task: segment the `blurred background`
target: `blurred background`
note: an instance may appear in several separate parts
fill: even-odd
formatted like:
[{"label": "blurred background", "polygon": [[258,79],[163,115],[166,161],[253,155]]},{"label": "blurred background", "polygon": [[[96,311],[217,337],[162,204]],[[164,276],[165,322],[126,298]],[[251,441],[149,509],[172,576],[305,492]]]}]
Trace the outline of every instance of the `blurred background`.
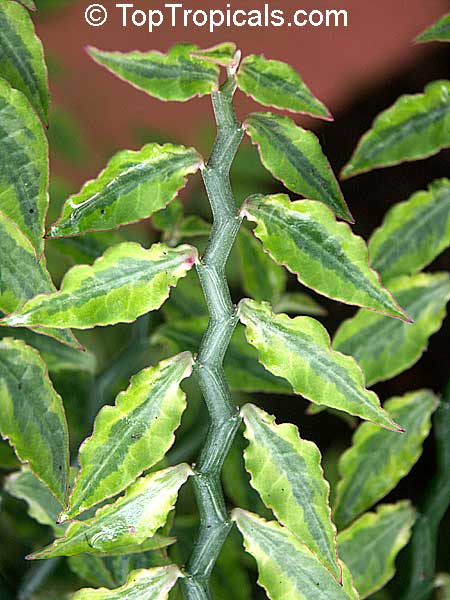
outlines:
[{"label": "blurred background", "polygon": [[[162,28],[150,34],[146,28],[123,28],[114,10],[115,1],[102,0],[113,18],[100,28],[87,26],[83,16],[89,0],[35,0],[39,10],[33,18],[46,53],[52,97],[49,133],[51,154],[51,223],[57,218],[61,203],[86,180],[96,176],[113,154],[122,148],[137,149],[149,141],[193,144],[207,157],[213,140],[212,115],[208,97],[184,103],[164,103],[151,98],[110,75],[87,56],[84,46],[91,45],[108,50],[167,50],[173,43],[184,41],[207,47],[223,41],[234,41],[244,54],[264,53],[266,57],[287,61],[295,67],[314,94],[328,106],[335,118],[332,124],[295,116],[296,122],[315,131],[336,174],[348,160],[360,136],[369,128],[374,118],[403,94],[420,92],[429,81],[449,77],[450,59],[448,44],[413,45],[413,39],[448,9],[448,0],[338,0],[332,5],[326,0],[280,0],[272,8],[347,9],[348,27],[285,29],[244,28],[220,29],[214,35],[200,28]],[[343,194],[356,221],[354,231],[368,239],[391,205],[407,199],[414,191],[426,188],[432,180],[450,175],[450,150],[428,159],[365,174],[342,183]],[[350,442],[353,428],[330,412],[308,417],[303,413],[308,404],[298,397],[279,395],[258,395],[258,403],[277,416],[278,422],[291,421],[301,425],[303,437],[314,440],[324,452],[327,477],[335,477],[336,457]],[[429,348],[419,363],[399,376],[373,388],[384,399],[426,386],[440,393],[449,376],[450,319],[431,339]],[[244,142],[231,175],[238,204],[251,192],[273,193],[282,189],[260,165],[255,150]],[[412,472],[385,501],[408,497],[416,502],[429,478],[434,462],[433,440],[426,441],[424,454]],[[54,381],[71,411],[71,429],[85,436],[83,421],[85,386],[82,379]],[[101,340],[87,335],[81,338],[105,365],[115,359],[114,348],[122,344],[126,352],[128,328],[120,326],[100,332]],[[354,314],[356,309],[316,296],[324,312],[320,318],[331,335],[342,320]],[[197,176],[181,194],[186,214],[195,213],[209,219],[207,203]],[[112,400],[114,392],[125,387],[128,376],[142,365],[123,366],[124,351],[116,366],[124,367],[123,380],[115,382],[96,406]],[[441,534],[438,570],[448,570],[450,558],[448,517]],[[151,242],[158,235],[150,221],[128,228],[133,238]],[[56,281],[70,265],[49,244],[49,264]],[[232,256],[229,270],[234,298],[244,295],[238,275],[237,256]],[[237,113],[242,117],[258,107],[240,92],[236,94]],[[184,8],[226,8],[227,1],[208,3],[185,0]],[[450,251],[445,252],[427,270],[450,270]],[[229,468],[225,483],[229,497],[233,497],[233,471]],[[155,1],[134,2],[135,9],[157,8]],[[175,303],[165,316],[169,320],[181,315]],[[147,332],[160,324],[146,321],[137,324]],[[250,8],[250,1],[234,1],[233,8]],[[288,289],[298,289],[298,283],[289,276]],[[9,574],[8,580],[20,579],[20,570]],[[196,419],[202,408],[196,408],[187,421]],[[191,543],[192,528],[185,532],[187,546]],[[255,0],[251,7],[262,8],[265,3]],[[194,457],[198,439],[191,448]],[[31,525],[25,522],[23,534]],[[20,548],[16,556],[24,556]]]}]

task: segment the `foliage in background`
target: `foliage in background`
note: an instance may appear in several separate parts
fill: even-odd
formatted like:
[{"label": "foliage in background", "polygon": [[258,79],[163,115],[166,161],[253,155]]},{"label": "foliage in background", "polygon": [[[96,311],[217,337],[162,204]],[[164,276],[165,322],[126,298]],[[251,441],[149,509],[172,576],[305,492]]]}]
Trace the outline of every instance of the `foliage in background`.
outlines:
[{"label": "foliage in background", "polygon": [[[0,431],[6,440],[0,443],[0,466],[4,474],[0,526],[4,540],[18,539],[11,552],[1,551],[0,593],[3,598],[144,599],[185,598],[282,598],[347,600],[372,596],[410,600],[446,597],[449,575],[435,572],[436,539],[440,521],[449,504],[449,387],[441,399],[429,390],[414,390],[382,402],[369,386],[403,372],[420,359],[431,335],[441,327],[450,293],[450,274],[422,272],[450,243],[450,180],[441,179],[390,210],[367,244],[335,216],[352,223],[352,217],[316,136],[287,117],[267,112],[252,113],[240,126],[231,104],[237,87],[263,105],[329,119],[329,112],[289,65],[257,56],[241,58],[232,42],[205,50],[181,43],[165,54],[90,51],[97,62],[150,95],[166,100],[185,100],[196,95],[211,95],[219,134],[206,165],[196,150],[176,144],[146,143],[140,151],[119,151],[98,177],[66,200],[55,223],[67,182],[53,180],[49,219],[48,145],[44,128],[48,114],[48,85],[43,53],[26,8],[11,0],[0,0],[0,225],[1,268],[0,307]],[[430,155],[450,145],[450,81],[429,83],[423,94],[403,97],[375,120],[342,173],[346,176]],[[351,446],[327,465],[317,446],[292,424],[282,423],[256,405],[259,393],[300,395],[310,401],[312,411],[341,411],[349,419],[360,417]],[[436,471],[418,507],[407,500],[380,503],[413,468],[435,420]],[[325,310],[300,284],[325,296],[359,307],[356,315],[342,323],[332,340],[318,319]],[[50,115],[50,144],[74,164],[85,152],[69,144],[76,130],[69,116],[57,111]],[[205,208],[205,194],[194,184],[188,213],[176,195],[197,170],[202,174],[213,218]],[[396,557],[412,536],[400,595],[385,587],[394,575]],[[285,188],[275,185],[249,146],[240,148],[232,171],[235,201],[227,178],[244,132],[258,149],[262,164]],[[448,15],[418,38],[418,42],[448,39]],[[153,228],[123,227],[151,216]],[[38,561],[21,574],[24,555]],[[329,474],[339,461],[330,489],[321,462]],[[227,284],[237,299],[246,294],[235,309]],[[253,586],[256,565],[261,588]],[[289,192],[308,198],[292,201]],[[57,291],[50,277],[62,282]]]}]

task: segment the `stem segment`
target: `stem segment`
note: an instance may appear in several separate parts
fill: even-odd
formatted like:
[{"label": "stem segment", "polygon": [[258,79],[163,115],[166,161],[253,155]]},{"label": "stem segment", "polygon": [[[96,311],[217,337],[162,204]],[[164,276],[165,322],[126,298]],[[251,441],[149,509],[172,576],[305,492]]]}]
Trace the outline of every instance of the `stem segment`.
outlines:
[{"label": "stem segment", "polygon": [[201,343],[195,367],[202,393],[210,415],[210,425],[205,443],[196,466],[193,480],[200,517],[200,527],[192,552],[185,569],[186,577],[180,581],[186,600],[210,599],[209,578],[219,553],[232,525],[228,517],[221,485],[221,469],[240,423],[239,413],[233,403],[223,370],[223,359],[237,322],[236,306],[232,303],[225,273],[225,266],[241,223],[241,218],[237,212],[229,178],[230,169],[243,135],[243,130],[236,117],[232,101],[236,86],[234,75],[230,74],[220,90],[211,95],[217,126],[217,135],[210,159],[201,172],[213,215],[213,225],[206,251],[196,267],[210,314],[208,326]]}]

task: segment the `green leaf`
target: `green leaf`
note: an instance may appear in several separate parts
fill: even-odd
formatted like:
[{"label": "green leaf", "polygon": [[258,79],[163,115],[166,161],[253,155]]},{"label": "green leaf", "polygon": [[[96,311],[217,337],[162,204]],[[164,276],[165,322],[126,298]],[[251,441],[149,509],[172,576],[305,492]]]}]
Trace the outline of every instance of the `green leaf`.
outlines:
[{"label": "green leaf", "polygon": [[36,11],[36,7],[33,1],[34,0],[19,0],[20,3],[24,6],[30,10],[35,11]]},{"label": "green leaf", "polygon": [[320,598],[336,600],[347,600],[351,598],[333,576],[310,550],[291,532],[274,521],[266,521],[256,515],[240,509],[233,509],[232,517],[244,538],[244,544],[247,552],[255,558],[258,565],[259,575],[258,583],[266,590],[268,597],[274,600],[285,598],[292,600],[316,600]]},{"label": "green leaf", "polygon": [[195,215],[189,215],[181,221],[177,229],[177,234],[180,239],[185,238],[200,237],[205,236],[209,236],[211,228],[210,223]]},{"label": "green leaf", "polygon": [[72,556],[67,559],[67,562],[72,572],[85,582],[96,587],[106,587],[110,589],[115,587],[117,584],[114,575],[110,569],[108,563],[102,558],[96,555],[81,554],[81,555]]},{"label": "green leaf", "polygon": [[55,528],[58,515],[64,506],[54,497],[50,491],[32,472],[28,467],[24,466],[21,470],[11,474],[5,479],[4,490],[14,497],[25,501],[28,506],[28,514],[39,523],[43,525],[47,525]]},{"label": "green leaf", "polygon": [[47,249],[55,250],[64,256],[69,258],[72,264],[91,264],[105,252],[105,250],[111,246],[125,241],[124,237],[117,231],[104,231],[100,232],[91,232],[78,237],[72,237],[52,239],[51,246],[47,245]]},{"label": "green leaf", "polygon": [[3,319],[5,324],[15,327],[29,326],[68,327],[83,329],[122,322],[131,322],[137,319],[140,315],[159,308],[168,297],[170,289],[193,265],[197,256],[197,249],[186,245],[170,248],[161,244],[154,244],[148,251],[132,241],[111,247],[91,266],[83,265],[74,267],[68,271],[63,280],[60,291],[52,294],[38,296],[27,302],[21,311]]},{"label": "green leaf", "polygon": [[242,285],[244,292],[256,300],[265,300],[273,302],[277,301],[285,290],[287,277],[285,271],[281,267],[277,265],[265,254],[261,245],[247,229],[243,228],[239,233],[237,240],[237,245],[239,254],[240,262]]},{"label": "green leaf", "polygon": [[390,505],[380,505],[375,513],[366,513],[345,530],[338,534],[338,543],[339,553],[342,559],[349,568],[354,580],[355,586],[362,600],[383,587],[393,576],[395,572],[395,559],[398,553],[407,543],[411,534],[411,529],[415,519],[415,511],[407,500]]},{"label": "green leaf", "polygon": [[[246,340],[243,327],[238,325],[233,335],[225,357],[224,365],[227,382],[232,390],[252,393],[259,392],[288,394],[292,393],[292,387],[284,380],[275,376],[264,368],[258,361],[258,354]],[[207,325],[207,318],[197,317],[169,322],[159,328],[153,338],[153,342],[168,344],[172,352],[186,350],[197,354],[202,337]]]},{"label": "green leaf", "polygon": [[304,316],[291,319],[286,314],[275,315],[267,303],[259,303],[245,298],[239,304],[239,318],[246,327],[247,341],[257,348],[260,362],[272,373],[288,380],[296,394],[300,394],[314,403],[325,405],[371,421],[388,429],[396,430],[400,429],[381,407],[377,395],[373,392],[365,389],[363,373],[353,358],[331,350],[329,336],[324,327],[313,318]]},{"label": "green leaf", "polygon": [[2,1],[0,8],[0,77],[4,78],[15,88],[20,91],[26,96],[37,113],[45,123],[48,119],[49,93],[48,89],[47,74],[42,45],[35,32],[33,23],[27,10],[18,3],[9,1]]},{"label": "green leaf", "polygon": [[431,427],[431,416],[436,408],[438,399],[431,391],[421,390],[393,398],[385,403],[384,407],[406,432],[400,435],[381,429],[369,423],[360,424],[354,435],[352,445],[340,458],[339,467],[341,478],[337,489],[338,495],[333,515],[336,522],[340,528],[344,527],[396,487],[397,483],[410,471],[421,455],[423,442],[428,435]]},{"label": "green leaf", "polygon": [[388,315],[405,319],[405,315],[387,290],[381,286],[378,275],[369,267],[367,247],[362,238],[354,235],[346,223],[337,222],[332,212],[320,202],[305,200],[291,202],[288,196],[281,194],[269,196],[255,195],[246,201],[241,212],[247,219],[256,223],[255,235],[261,240],[265,249],[273,259],[297,275],[298,281],[324,295],[347,303],[370,308]]},{"label": "green leaf", "polygon": [[3,437],[8,438],[21,462],[27,462],[36,476],[45,483],[57,499],[61,502],[65,502],[67,492],[69,464],[67,424],[61,399],[54,389],[48,376],[47,369],[38,352],[19,340],[3,339],[0,343],[0,430]]},{"label": "green leaf", "polygon": [[264,105],[306,114],[332,121],[332,117],[324,104],[314,97],[297,72],[289,65],[280,61],[267,59],[261,55],[249,55],[242,60],[237,75],[237,84],[240,89],[259,103]]},{"label": "green leaf", "polygon": [[421,191],[414,193],[408,201],[396,204],[388,211],[381,227],[376,230],[369,241],[369,251],[374,269],[378,271],[384,281],[397,276],[413,274],[429,264],[443,251],[450,245],[450,179],[441,179],[433,182],[426,191]]},{"label": "green leaf", "polygon": [[236,45],[232,42],[225,42],[203,50],[197,49],[191,51],[190,54],[195,57],[201,59],[226,67],[235,67],[237,61],[236,56]]},{"label": "green leaf", "polygon": [[85,232],[111,229],[147,218],[168,204],[185,184],[188,175],[196,172],[203,160],[195,149],[170,144],[160,145],[152,143],[145,146],[139,151],[122,151],[115,155],[97,178],[86,183],[78,194],[69,198],[64,205],[60,218],[50,229],[48,237],[59,237],[79,235]]},{"label": "green leaf", "polygon": [[152,537],[165,522],[176,501],[179,489],[193,472],[187,464],[181,464],[176,466],[141,477],[127,489],[126,493],[114,502],[98,509],[93,518],[83,521],[73,521],[67,529],[64,537],[55,540],[53,544],[31,555],[29,559],[45,559],[57,556],[70,556],[82,553],[104,554],[113,552],[118,553],[121,549],[143,544],[148,538]]},{"label": "green leaf", "polygon": [[80,472],[70,497],[68,510],[61,516],[61,520],[72,519],[92,506],[122,491],[144,471],[150,468],[160,461],[174,442],[174,432],[179,426],[182,414],[186,407],[185,395],[179,387],[182,380],[191,374],[193,361],[192,354],[185,352],[160,363],[154,367],[147,368],[132,377],[128,389],[118,395],[114,407],[106,406],[101,409],[95,420],[92,436],[86,439],[79,451]]},{"label": "green leaf", "polygon": [[290,190],[314,200],[319,200],[325,203],[339,216],[353,223],[352,217],[346,205],[337,181],[315,135],[296,125],[290,118],[269,113],[252,113],[245,122],[245,128],[253,143],[258,146],[262,161],[265,167]]},{"label": "green leaf", "polygon": [[446,13],[448,14],[443,15],[439,20],[424,31],[417,37],[415,41],[419,43],[426,42],[438,41],[445,42],[450,42],[450,13]]},{"label": "green leaf", "polygon": [[149,569],[136,570],[130,574],[126,583],[118,589],[110,590],[105,588],[93,589],[81,589],[72,596],[72,600],[131,600],[139,598],[139,600],[167,600],[169,592],[175,584],[178,578],[183,576],[176,565],[157,567]]},{"label": "green leaf", "polygon": [[331,510],[329,504],[329,485],[324,478],[321,463],[321,453],[314,443],[301,439],[297,427],[289,423],[277,425],[274,417],[251,404],[246,404],[241,410],[245,425],[245,437],[250,441],[244,453],[246,468],[251,475],[251,484],[259,493],[266,506],[271,509],[278,520],[294,534],[314,553],[338,581],[342,575],[338,561],[336,542],[336,530],[331,520]]},{"label": "green leaf", "polygon": [[405,95],[399,98],[394,105],[379,115],[375,120],[372,127],[361,139],[352,157],[342,172],[342,177],[347,178],[376,168],[389,166],[398,164],[404,161],[410,161],[425,158],[437,153],[441,149],[450,146],[450,81],[441,80],[432,82],[426,86],[423,94]]},{"label": "green leaf", "polygon": [[[22,93],[10,87],[8,83],[0,79],[0,188],[2,197],[1,209],[6,216],[10,218],[31,241],[38,255],[43,254],[44,244],[44,223],[49,200],[48,195],[49,168],[48,163],[48,145],[41,122],[31,109],[27,100]],[[1,23],[2,11],[0,8],[0,40],[2,33]],[[13,6],[16,2],[3,2],[2,6],[7,5]],[[1,63],[1,44],[0,46],[0,65]]]},{"label": "green leaf", "polygon": [[218,88],[219,78],[219,67],[192,55],[192,51],[197,51],[195,46],[179,44],[170,49],[166,55],[155,51],[144,53],[137,51],[125,53],[103,51],[90,46],[87,51],[96,62],[106,68],[115,75],[151,96],[164,100],[184,101],[194,97],[210,94]]},{"label": "green leaf", "polygon": [[161,231],[171,234],[182,221],[184,214],[184,208],[182,202],[177,198],[176,198],[166,206],[155,213],[152,218],[152,222],[155,228]]},{"label": "green leaf", "polygon": [[278,313],[283,312],[291,314],[295,314],[319,316],[325,316],[328,312],[312,298],[305,293],[297,292],[287,292],[281,296],[274,306],[274,312]]},{"label": "green leaf", "polygon": [[353,317],[343,322],[336,332],[333,342],[334,349],[354,357],[360,365],[365,375],[367,386],[391,378],[415,364],[426,348],[431,335],[439,330],[446,313],[446,305],[450,297],[450,276],[446,273],[438,273],[428,274],[422,273],[408,277],[400,277],[389,282],[389,289],[414,322],[410,324],[398,320],[388,319],[367,310],[361,310]]}]

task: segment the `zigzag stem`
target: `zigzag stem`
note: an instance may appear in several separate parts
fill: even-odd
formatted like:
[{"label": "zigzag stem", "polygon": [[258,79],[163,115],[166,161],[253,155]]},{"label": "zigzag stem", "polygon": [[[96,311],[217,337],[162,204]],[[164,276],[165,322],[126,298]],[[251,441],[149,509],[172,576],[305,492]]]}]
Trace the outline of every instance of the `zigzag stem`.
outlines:
[{"label": "zigzag stem", "polygon": [[230,169],[243,135],[243,130],[236,117],[232,101],[236,86],[234,74],[229,73],[227,79],[220,89],[211,96],[217,125],[217,135],[210,159],[201,172],[213,214],[213,225],[206,251],[196,267],[210,314],[208,326],[201,343],[195,367],[202,393],[210,415],[210,425],[205,443],[196,466],[193,480],[200,517],[200,527],[192,552],[185,569],[185,576],[181,584],[186,600],[210,599],[209,583],[210,575],[220,551],[232,525],[228,518],[221,485],[221,469],[240,423],[238,411],[233,404],[231,394],[224,375],[223,359],[237,321],[236,307],[232,303],[225,273],[225,266],[241,223],[241,218],[237,212],[229,178]]}]

